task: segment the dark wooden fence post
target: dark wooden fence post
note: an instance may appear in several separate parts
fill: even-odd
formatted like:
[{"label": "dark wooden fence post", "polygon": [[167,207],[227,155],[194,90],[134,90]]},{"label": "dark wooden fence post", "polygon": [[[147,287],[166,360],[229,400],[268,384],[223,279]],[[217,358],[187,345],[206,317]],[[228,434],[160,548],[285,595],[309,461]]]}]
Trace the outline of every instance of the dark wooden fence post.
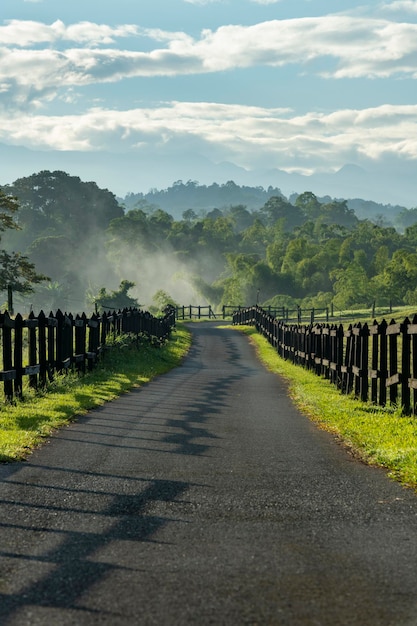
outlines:
[{"label": "dark wooden fence post", "polygon": [[85,373],[85,364],[86,342],[86,316],[84,312],[82,317],[77,314],[74,321],[75,339],[75,349],[74,362],[76,366],[78,372]]},{"label": "dark wooden fence post", "polygon": [[360,371],[359,375],[360,377],[360,399],[365,402],[368,400],[369,384],[368,380],[368,376],[369,338],[369,328],[366,323],[362,326],[359,337],[360,341],[360,359],[359,363]]},{"label": "dark wooden fence post", "polygon": [[322,327],[322,374],[326,379],[330,379],[331,348],[330,333],[330,328],[328,324],[327,324]]},{"label": "dark wooden fence post", "polygon": [[410,381],[410,386],[413,391],[412,412],[415,416],[417,408],[417,313],[413,318],[412,324],[409,330],[411,335],[412,349],[412,378]]},{"label": "dark wooden fence post", "polygon": [[14,328],[14,367],[15,371],[14,388],[14,396],[18,398],[22,398],[23,392],[23,331],[24,323],[21,314],[17,314],[14,320],[15,327]]},{"label": "dark wooden fence post", "polygon": [[56,312],[56,320],[57,324],[56,329],[56,337],[55,335],[56,345],[55,351],[56,357],[56,368],[59,373],[63,372],[64,349],[63,335],[64,321],[64,316],[61,310],[59,308]]},{"label": "dark wooden fence post", "polygon": [[28,329],[28,348],[29,364],[29,368],[26,368],[30,371],[29,378],[29,386],[32,388],[37,389],[38,383],[38,378],[37,374],[39,371],[39,365],[37,362],[37,335],[38,321],[33,312],[31,312],[25,324]]},{"label": "dark wooden fence post", "polygon": [[73,315],[70,313],[65,315],[65,327],[64,325],[65,333],[65,346],[66,358],[65,363],[66,369],[70,368],[74,361],[74,338],[73,334],[74,322]]},{"label": "dark wooden fence post", "polygon": [[11,319],[8,312],[6,311],[3,317],[3,369],[1,378],[4,382],[4,393],[7,400],[12,402],[13,398],[13,381],[16,375],[16,371],[13,368],[13,363],[12,356],[13,352],[12,335],[12,330],[15,326],[15,321]]},{"label": "dark wooden fence post", "polygon": [[408,332],[408,328],[410,324],[410,321],[407,317],[401,325],[402,348],[401,383],[401,403],[404,414],[411,414],[411,398],[409,382],[411,374],[411,337]]},{"label": "dark wooden fence post", "polygon": [[378,399],[378,377],[379,373],[378,369],[379,349],[379,325],[375,319],[372,325],[369,330],[372,339],[371,346],[372,344],[371,367],[369,370],[369,374],[371,381],[371,402],[377,405]]},{"label": "dark wooden fence post", "polygon": [[99,316],[94,313],[88,321],[89,334],[88,332],[88,349],[87,353],[88,365],[88,369],[91,371],[97,361],[98,355],[98,350],[100,343],[100,336],[103,343],[103,334],[104,336],[103,328],[105,331],[107,324],[107,314],[104,312],[101,319],[102,323],[102,327],[100,330]]},{"label": "dark wooden fence post", "polygon": [[344,358],[344,363],[341,369],[342,375],[342,389],[346,394],[350,394],[352,390],[353,382],[353,377],[352,370],[354,349],[353,338],[353,328],[351,324],[350,324],[347,331],[344,331],[344,336],[346,339],[346,346]]},{"label": "dark wooden fence post", "polygon": [[400,325],[395,322],[395,320],[391,320],[391,321],[387,328],[389,351],[389,377],[387,383],[389,387],[390,404],[396,404],[398,399],[398,384],[400,379],[398,371],[398,354],[397,350],[398,346],[397,340],[400,329]]},{"label": "dark wooden fence post", "polygon": [[47,381],[47,351],[46,330],[47,322],[46,317],[43,311],[40,311],[38,318],[38,332],[39,376],[39,383],[41,388],[45,388]]},{"label": "dark wooden fence post", "polygon": [[380,383],[379,390],[379,406],[386,406],[387,394],[388,366],[388,350],[387,329],[388,325],[385,319],[383,319],[379,326],[380,345],[379,374],[379,379]]},{"label": "dark wooden fence post", "polygon": [[57,357],[56,350],[57,342],[56,338],[58,325],[58,321],[51,310],[48,319],[47,339],[48,349],[48,357],[47,368],[48,372],[49,380],[52,381],[54,377],[57,365]]}]

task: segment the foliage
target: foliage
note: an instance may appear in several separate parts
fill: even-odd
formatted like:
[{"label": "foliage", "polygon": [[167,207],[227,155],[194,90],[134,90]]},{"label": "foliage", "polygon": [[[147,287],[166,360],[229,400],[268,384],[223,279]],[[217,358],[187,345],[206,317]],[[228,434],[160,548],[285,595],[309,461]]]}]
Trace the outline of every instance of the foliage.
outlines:
[{"label": "foliage", "polygon": [[162,190],[152,189],[147,193],[129,194],[125,197],[124,202],[127,208],[130,209],[142,204],[156,205],[167,211],[173,212],[178,217],[182,216],[183,212],[189,209],[194,211],[209,210],[220,207],[222,210],[233,205],[241,205],[254,209],[261,206],[272,196],[282,196],[281,189],[270,187],[266,190],[261,187],[238,186],[232,180],[222,184],[214,183],[208,186],[200,184],[196,181],[190,180],[184,183],[181,179],[173,183],[171,187]]},{"label": "foliage", "polygon": [[91,297],[91,301],[97,309],[98,311],[111,310],[116,310],[133,307],[134,308],[139,308],[140,306],[136,298],[133,298],[127,294],[136,284],[127,280],[122,280],[119,286],[119,289],[114,291],[108,292],[105,287],[102,287],[96,295]]},{"label": "foliage", "polygon": [[[25,293],[29,293],[33,291],[34,285],[43,281],[48,280],[47,277],[37,272],[33,263],[25,256],[18,252],[12,251],[0,250],[0,291],[4,291],[10,285],[14,291]],[[19,226],[15,220],[15,215],[18,210],[18,204],[15,198],[0,191],[0,232],[10,229],[18,230]]]},{"label": "foliage", "polygon": [[[89,299],[99,306],[118,307],[132,305],[126,285],[140,279],[142,299],[160,311],[160,303],[151,301],[156,288],[183,304],[189,299],[174,286],[179,277],[190,286],[186,293],[195,292],[212,306],[261,304],[276,301],[290,308],[296,303],[302,307],[334,304],[336,308],[369,307],[372,303],[400,305],[417,303],[417,210],[395,210],[402,217],[400,230],[380,220],[359,219],[346,200],[316,197],[310,190],[286,200],[278,189],[258,189],[239,187],[230,181],[224,185],[203,186],[193,181],[178,181],[167,190],[129,196],[125,213],[109,192],[61,172],[42,172],[26,179],[20,179],[9,188],[21,194],[23,205],[19,213],[19,231],[9,229],[5,238],[5,251],[10,254],[11,243],[42,272],[49,275],[55,285],[65,285],[67,301],[84,299],[88,284],[107,285]],[[181,218],[176,219],[165,209],[170,201],[175,210],[181,205]],[[360,209],[376,212],[380,207],[363,202]],[[207,204],[209,197],[219,199],[219,205]],[[251,203],[232,202],[245,196]],[[204,198],[209,210],[199,210]]]},{"label": "foliage", "polygon": [[[51,234],[66,236],[73,241],[84,240],[95,232],[101,226],[106,228],[111,220],[123,215],[123,211],[113,194],[107,190],[102,190],[93,182],[82,182],[78,177],[69,175],[61,171],[42,171],[27,177],[18,179],[11,185],[4,187],[7,192],[17,197],[21,208],[21,225],[25,225],[25,220],[30,216],[38,216],[39,220],[38,232],[34,233],[36,237],[43,234],[48,228],[55,231]],[[31,226],[35,225],[32,219]]]},{"label": "foliage", "polygon": [[165,290],[159,289],[153,296],[152,303],[153,301],[153,306],[149,307],[149,311],[154,315],[158,315],[164,314],[168,307],[174,307],[176,308],[180,306]]},{"label": "foliage", "polygon": [[[84,279],[86,266],[90,267],[90,273],[94,274],[96,268],[100,268],[99,274],[107,276],[112,282],[117,283],[111,267],[107,260],[102,238],[111,220],[123,215],[123,210],[112,193],[101,189],[93,182],[83,183],[79,178],[60,171],[42,171],[30,176],[18,179],[11,185],[7,185],[2,188],[7,197],[14,196],[19,205],[17,220],[18,231],[8,232],[4,238],[4,248],[9,255],[18,250],[19,257],[35,265],[41,275],[46,275],[54,281],[67,285],[69,298],[78,302],[83,308],[85,292],[88,282],[96,278],[90,275]],[[31,282],[36,282],[35,276],[30,278]]]}]

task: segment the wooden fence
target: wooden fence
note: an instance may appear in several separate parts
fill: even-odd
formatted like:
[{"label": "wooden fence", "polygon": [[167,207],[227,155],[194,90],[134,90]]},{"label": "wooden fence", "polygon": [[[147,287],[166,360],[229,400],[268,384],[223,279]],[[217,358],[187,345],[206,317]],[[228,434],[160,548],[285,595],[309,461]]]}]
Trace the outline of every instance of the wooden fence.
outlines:
[{"label": "wooden fence", "polygon": [[[308,319],[312,324],[316,318],[323,318],[328,322],[330,317],[333,313],[329,308],[317,309],[302,309],[298,307],[292,310],[284,307],[277,308],[269,306],[266,310],[271,316],[278,317],[288,322],[294,320],[300,322]],[[211,305],[199,306],[191,305],[176,307],[176,319],[180,320],[209,318],[210,319],[218,319]],[[232,316],[236,310],[244,309],[245,307],[229,305],[223,305],[221,313],[223,319]]]},{"label": "wooden fence", "polygon": [[187,305],[189,306],[181,306],[175,308],[175,313],[176,319],[180,320],[193,319],[201,319],[203,318],[216,319],[216,315],[212,309],[211,305],[203,306]]},{"label": "wooden fence", "polygon": [[175,322],[174,312],[170,309],[163,318],[157,318],[146,312],[131,308],[88,317],[85,313],[74,316],[58,310],[54,316],[51,312],[47,317],[42,310],[37,317],[32,313],[26,320],[19,314],[12,318],[7,311],[0,315],[0,342],[2,349],[3,368],[0,372],[0,382],[3,382],[5,398],[10,401],[15,397],[22,397],[23,377],[28,377],[29,385],[34,388],[46,386],[48,380],[53,380],[54,372],[62,372],[74,367],[79,372],[93,369],[104,349],[109,336],[116,336],[125,333],[144,334],[163,340],[167,338]]},{"label": "wooden fence", "polygon": [[393,320],[388,324],[384,319],[380,322],[374,321],[372,325],[358,323],[345,328],[340,324],[313,324],[307,325],[289,324],[272,316],[260,307],[255,306],[235,312],[232,323],[254,325],[261,334],[265,336],[281,357],[312,370],[318,375],[327,379],[337,386],[343,393],[354,393],[357,398],[382,406],[388,403],[401,406],[405,414],[415,414],[417,409],[417,314],[411,322],[408,318],[399,323]]}]

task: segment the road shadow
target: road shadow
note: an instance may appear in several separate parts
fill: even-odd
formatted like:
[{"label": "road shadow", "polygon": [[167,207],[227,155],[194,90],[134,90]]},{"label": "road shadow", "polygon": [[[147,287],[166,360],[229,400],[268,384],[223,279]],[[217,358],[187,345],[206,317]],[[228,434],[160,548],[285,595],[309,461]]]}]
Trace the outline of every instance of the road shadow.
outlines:
[{"label": "road shadow", "polygon": [[[9,512],[9,520],[4,517],[1,522],[0,559],[1,564],[0,587],[0,623],[5,624],[28,608],[32,611],[38,607],[72,610],[83,613],[90,612],[78,604],[81,597],[111,571],[130,567],[96,560],[96,555],[109,546],[128,541],[133,551],[135,543],[153,542],[155,533],[173,520],[165,516],[152,515],[148,512],[158,503],[178,503],[190,487],[190,483],[172,480],[148,480],[121,474],[101,474],[47,466],[31,466],[49,480],[48,484],[28,485],[25,479],[26,467],[9,472],[10,485],[16,495],[21,494],[21,499],[8,500],[4,496],[0,501],[1,510]],[[6,580],[9,570],[15,580]],[[93,483],[104,488],[89,488]],[[65,504],[74,500],[74,507]],[[97,506],[98,502],[104,503],[101,509]]]}]

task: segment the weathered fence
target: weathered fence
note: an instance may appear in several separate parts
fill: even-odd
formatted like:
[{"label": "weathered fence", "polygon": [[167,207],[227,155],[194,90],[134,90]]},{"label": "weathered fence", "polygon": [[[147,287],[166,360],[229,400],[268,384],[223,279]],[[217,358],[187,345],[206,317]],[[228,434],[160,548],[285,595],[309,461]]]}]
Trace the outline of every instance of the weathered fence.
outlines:
[{"label": "weathered fence", "polygon": [[[272,316],[277,317],[288,322],[294,320],[300,322],[308,319],[312,324],[316,318],[322,318],[329,322],[329,318],[333,313],[329,308],[317,309],[302,309],[300,306],[294,309],[290,309],[283,307],[273,307],[269,306],[266,310]],[[194,305],[176,307],[176,319],[180,320],[209,318],[210,319],[218,319],[211,305],[198,306]],[[222,305],[221,315],[223,319],[232,316],[236,310],[244,309],[245,307],[229,305]]]},{"label": "weathered fence", "polygon": [[12,318],[7,311],[0,315],[0,341],[2,348],[3,367],[0,373],[0,382],[3,382],[5,398],[10,401],[15,397],[21,397],[24,377],[28,377],[29,385],[36,388],[45,386],[49,380],[53,380],[55,372],[62,372],[74,367],[79,372],[93,369],[104,349],[109,336],[116,336],[125,333],[144,334],[163,340],[167,338],[175,322],[174,310],[169,310],[163,318],[154,317],[150,313],[131,308],[88,317],[85,313],[74,316],[58,310],[55,315],[51,313],[47,316],[42,310],[37,317],[32,313],[26,320],[19,314]]},{"label": "weathered fence", "polygon": [[233,323],[252,325],[274,346],[281,357],[312,370],[317,374],[328,379],[344,393],[354,393],[357,398],[383,406],[388,403],[401,406],[405,414],[417,413],[417,314],[411,322],[408,318],[399,323],[392,319],[389,324],[384,320],[380,322],[374,321],[372,325],[357,323],[345,329],[343,325],[329,324],[289,324],[272,316],[260,307],[255,306],[238,311],[233,316]]},{"label": "weathered fence", "polygon": [[[273,307],[269,306],[262,309],[268,313],[268,314],[287,322],[294,321],[300,323],[308,320],[311,324],[317,319],[324,319],[327,323],[330,317],[334,316],[333,307],[304,309],[299,306],[293,309],[289,309],[288,307]],[[223,319],[234,315],[235,311],[239,311],[247,307],[229,305],[225,305],[222,307]]]},{"label": "weathered fence", "polygon": [[201,319],[203,318],[216,319],[216,315],[211,306],[212,305],[202,306],[190,305],[186,306],[175,307],[175,313],[176,319],[180,320],[193,319]]}]

